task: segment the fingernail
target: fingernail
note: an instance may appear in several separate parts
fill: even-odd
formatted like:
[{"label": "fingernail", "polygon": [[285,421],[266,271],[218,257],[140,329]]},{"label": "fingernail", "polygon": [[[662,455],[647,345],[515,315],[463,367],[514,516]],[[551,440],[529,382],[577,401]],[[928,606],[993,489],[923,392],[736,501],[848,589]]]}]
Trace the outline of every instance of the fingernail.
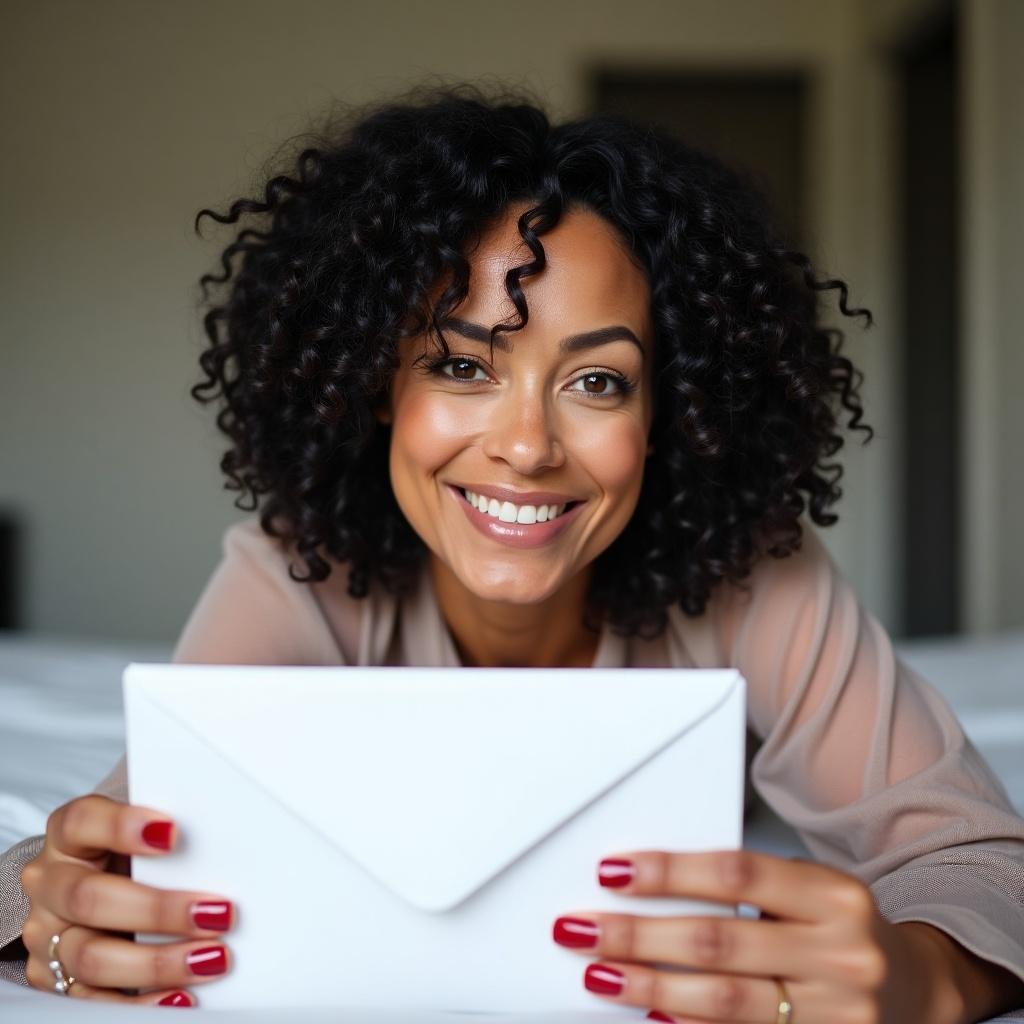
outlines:
[{"label": "fingernail", "polygon": [[598,872],[598,878],[600,885],[604,887],[619,888],[626,886],[632,881],[635,875],[635,866],[631,860],[610,858],[600,861]]},{"label": "fingernail", "polygon": [[205,976],[221,974],[227,970],[227,960],[225,947],[219,946],[212,946],[194,950],[187,956],[186,961],[192,973]]},{"label": "fingernail", "polygon": [[598,943],[599,927],[593,922],[588,920],[570,917],[559,917],[555,921],[553,929],[553,940],[564,946],[576,948],[589,948],[594,946]]},{"label": "fingernail", "polygon": [[187,993],[179,991],[169,994],[159,1001],[157,1005],[161,1006],[184,1007],[193,1007],[193,1002]]},{"label": "fingernail", "polygon": [[585,987],[590,991],[605,995],[619,995],[625,986],[625,977],[621,972],[613,968],[597,964],[589,964],[585,972]]},{"label": "fingernail", "polygon": [[169,821],[153,821],[145,825],[142,830],[142,837],[145,842],[152,847],[164,850],[170,850],[173,830],[173,823]]},{"label": "fingernail", "polygon": [[675,1024],[674,1020],[675,1019],[657,1010],[652,1010],[647,1015],[645,1019],[662,1022],[668,1022],[668,1024]]},{"label": "fingernail", "polygon": [[204,930],[225,931],[231,927],[231,923],[233,908],[231,903],[227,901],[196,901],[190,907],[191,915],[196,927]]}]

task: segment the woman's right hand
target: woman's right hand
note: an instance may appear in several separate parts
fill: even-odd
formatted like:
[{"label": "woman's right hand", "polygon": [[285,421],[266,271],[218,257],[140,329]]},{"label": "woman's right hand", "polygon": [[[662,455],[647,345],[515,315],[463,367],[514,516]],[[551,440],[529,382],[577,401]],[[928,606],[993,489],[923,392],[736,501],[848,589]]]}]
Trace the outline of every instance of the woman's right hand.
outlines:
[{"label": "woman's right hand", "polygon": [[[175,828],[165,815],[147,808],[121,803],[95,793],[71,800],[49,815],[45,844],[39,855],[23,867],[20,880],[31,905],[21,936],[28,953],[27,978],[31,986],[53,992],[55,980],[47,962],[50,937],[60,935],[58,954],[66,975],[76,978],[67,995],[96,1000],[179,1006],[195,1005],[196,998],[182,987],[214,980],[229,968],[229,951],[217,938],[233,924],[233,905],[221,896],[194,892],[170,891],[143,885],[115,872],[119,855],[157,855],[173,848]],[[144,943],[133,941],[133,932],[175,936],[186,941]],[[124,994],[120,989],[150,990],[138,995]]]}]

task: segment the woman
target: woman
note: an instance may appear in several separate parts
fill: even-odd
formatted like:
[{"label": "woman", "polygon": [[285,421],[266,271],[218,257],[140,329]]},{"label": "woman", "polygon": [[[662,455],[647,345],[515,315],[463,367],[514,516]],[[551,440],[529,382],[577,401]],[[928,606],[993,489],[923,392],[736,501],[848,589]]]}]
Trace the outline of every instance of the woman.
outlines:
[{"label": "woman", "polygon": [[[851,317],[842,281],[817,281],[807,258],[784,247],[751,185],[714,159],[650,129],[599,117],[553,127],[532,102],[457,87],[384,105],[326,128],[318,145],[299,154],[295,173],[271,178],[262,201],[237,200],[221,223],[256,214],[260,230],[242,230],[222,255],[226,296],[204,319],[209,340],[194,397],[224,402],[217,423],[232,441],[221,468],[261,517],[227,530],[224,559],[195,608],[173,656],[182,663],[739,666],[748,680],[749,728],[762,742],[750,770],[756,790],[799,831],[820,862],[758,854],[608,851],[597,877],[626,896],[673,895],[760,906],[762,918],[660,918],[569,909],[552,925],[552,939],[581,954],[581,980],[597,997],[647,1009],[657,1021],[974,1022],[1024,1003],[1024,824],[936,691],[895,659],[887,634],[859,605],[808,523],[831,525],[841,469],[821,461],[841,448],[837,407],[862,431],[857,372],[816,317],[819,292],[839,289],[839,310]],[[28,984],[90,999],[194,1006],[197,986],[230,969],[231,894],[157,892],[122,876],[126,855],[159,855],[175,845],[174,825],[158,809],[127,806],[122,763],[98,790],[54,811],[46,832],[7,853],[5,877],[12,892],[0,932]],[[157,947],[132,943],[131,932],[164,933],[177,941]],[[687,975],[657,969],[670,962],[697,968]]]}]

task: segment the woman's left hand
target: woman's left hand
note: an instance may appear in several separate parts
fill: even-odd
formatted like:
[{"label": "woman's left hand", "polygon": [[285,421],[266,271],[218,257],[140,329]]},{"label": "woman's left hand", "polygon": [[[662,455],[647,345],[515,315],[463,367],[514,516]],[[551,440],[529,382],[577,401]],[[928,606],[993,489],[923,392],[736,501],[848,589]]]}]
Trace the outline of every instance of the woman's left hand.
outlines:
[{"label": "woman's left hand", "polygon": [[[651,1020],[769,1024],[790,1019],[796,1024],[943,1024],[960,1016],[937,968],[935,945],[923,939],[920,932],[881,917],[869,888],[855,877],[820,863],[743,850],[691,853],[635,851],[601,861],[598,882],[628,896],[680,897],[759,907],[762,918],[639,915],[582,911],[558,918],[553,929],[554,940],[598,961],[587,965],[583,982],[590,991],[619,1003],[652,1009]],[[784,982],[792,1008],[791,1018],[779,1013],[778,977]],[[654,965],[682,965],[693,971],[658,970]]]}]

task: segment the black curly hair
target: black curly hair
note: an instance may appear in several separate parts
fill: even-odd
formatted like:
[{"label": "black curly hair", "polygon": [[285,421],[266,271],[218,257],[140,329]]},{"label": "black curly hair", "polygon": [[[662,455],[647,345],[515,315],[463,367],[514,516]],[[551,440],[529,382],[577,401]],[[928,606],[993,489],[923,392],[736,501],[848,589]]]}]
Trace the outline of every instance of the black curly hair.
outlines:
[{"label": "black curly hair", "polygon": [[[657,635],[674,603],[690,616],[703,614],[713,587],[723,578],[739,583],[763,553],[781,558],[800,546],[803,509],[822,527],[838,520],[828,509],[841,495],[842,465],[822,461],[842,448],[838,405],[850,412],[849,426],[869,433],[857,392],[864,377],[840,351],[843,333],[819,325],[818,293],[838,288],[840,312],[873,321],[868,309],[849,309],[843,280],[817,280],[809,258],[781,242],[767,201],[748,177],[654,127],[602,114],[553,125],[535,96],[522,89],[436,82],[371,106],[332,108],[316,129],[286,143],[288,173],[261,173],[262,199],[237,198],[224,215],[205,208],[198,213],[225,225],[257,217],[221,252],[222,275],[200,278],[207,344],[198,359],[205,377],[189,391],[201,403],[222,399],[216,423],[232,442],[219,463],[239,509],[259,509],[262,530],[293,545],[307,573],[289,572],[297,583],[327,579],[332,559],[349,564],[348,593],[364,598],[374,577],[393,594],[407,592],[427,548],[401,513],[388,480],[389,429],[373,416],[399,361],[398,341],[425,332],[448,354],[438,323],[468,295],[468,252],[484,228],[513,203],[528,204],[516,225],[533,258],[507,275],[506,288],[521,320],[491,332],[522,329],[529,315],[520,281],[546,265],[542,237],[570,207],[588,207],[615,227],[649,278],[655,350],[653,444],[636,510],[626,528],[595,562],[583,621],[593,630],[605,619],[618,634]],[[222,286],[222,302],[210,303],[210,284]],[[448,281],[435,305],[427,298]]]}]

